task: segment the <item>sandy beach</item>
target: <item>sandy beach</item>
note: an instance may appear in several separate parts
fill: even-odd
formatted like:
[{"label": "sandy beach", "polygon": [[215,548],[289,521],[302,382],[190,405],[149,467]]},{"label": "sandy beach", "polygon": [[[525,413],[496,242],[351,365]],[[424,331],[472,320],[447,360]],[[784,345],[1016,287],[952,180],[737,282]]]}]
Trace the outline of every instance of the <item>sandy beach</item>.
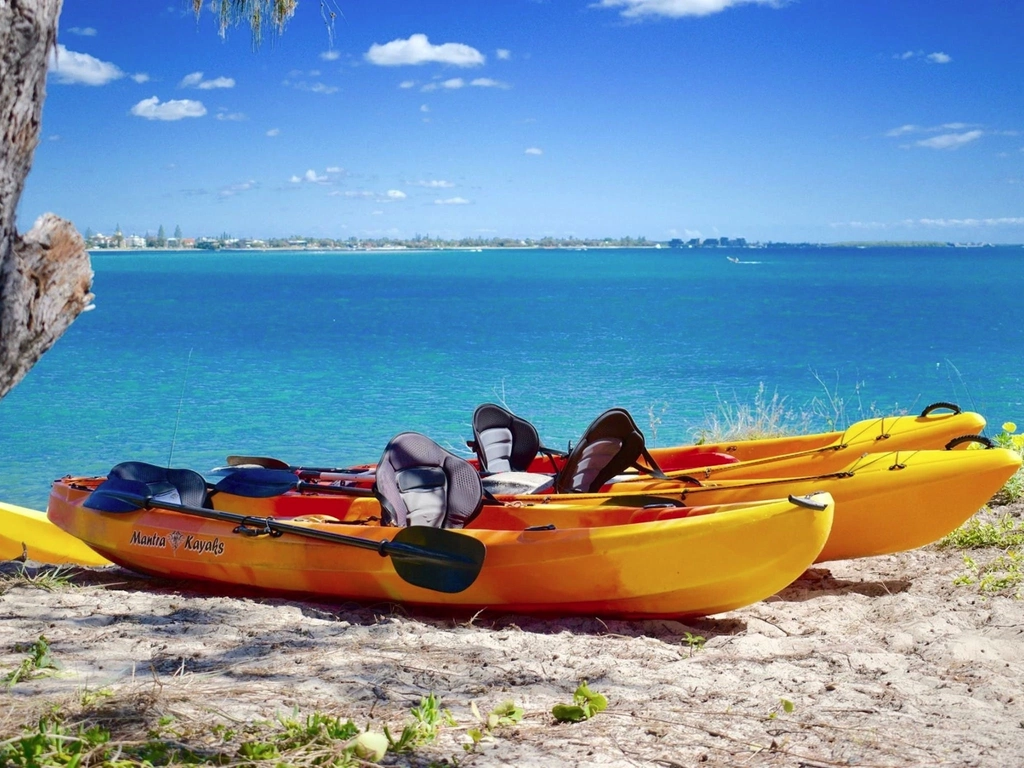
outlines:
[{"label": "sandy beach", "polygon": [[[27,646],[43,635],[60,669],[8,686],[0,708],[0,740],[16,737],[22,726],[58,703],[72,722],[105,722],[115,738],[130,738],[163,722],[196,733],[314,711],[397,732],[421,698],[434,693],[456,722],[410,754],[385,756],[384,764],[548,765],[1007,766],[1024,757],[1024,603],[1008,593],[983,596],[976,586],[954,585],[966,553],[933,545],[914,552],[814,566],[785,591],[759,604],[694,622],[535,618],[486,612],[470,618],[412,614],[395,605],[343,606],[255,596],[229,596],[139,576],[115,567],[77,570],[70,585],[47,591],[21,577],[22,563],[4,563],[0,602],[0,672],[17,669]],[[609,708],[583,723],[556,723],[551,707],[568,702],[582,680],[608,698]],[[477,725],[472,704],[485,714],[509,698],[525,711],[521,723],[498,727],[470,753],[468,729]],[[969,554],[980,562],[999,553],[984,550]],[[29,562],[22,572],[31,578],[43,571]],[[994,510],[1019,516],[1024,504]],[[229,756],[238,746],[226,743],[215,748]]]}]

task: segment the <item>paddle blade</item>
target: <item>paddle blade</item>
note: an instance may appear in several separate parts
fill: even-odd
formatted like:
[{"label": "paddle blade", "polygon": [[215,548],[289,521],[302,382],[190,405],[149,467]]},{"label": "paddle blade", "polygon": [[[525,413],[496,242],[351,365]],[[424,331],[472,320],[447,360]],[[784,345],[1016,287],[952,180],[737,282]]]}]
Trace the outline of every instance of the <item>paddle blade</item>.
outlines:
[{"label": "paddle blade", "polygon": [[245,468],[234,471],[220,479],[214,486],[215,491],[252,498],[267,498],[280,495],[295,488],[299,479],[292,473],[286,470],[272,469]]},{"label": "paddle blade", "polygon": [[137,511],[147,505],[147,498],[150,493],[150,489],[146,482],[113,477],[106,480],[95,489],[83,503],[84,507],[98,511],[113,513],[121,513]]},{"label": "paddle blade", "polygon": [[423,526],[412,526],[401,529],[383,550],[391,557],[394,568],[400,577],[411,584],[436,591],[448,593],[462,592],[474,582],[480,573],[486,553],[486,547],[481,541],[466,534]]},{"label": "paddle blade", "polygon": [[268,457],[251,456],[229,455],[227,461],[229,466],[238,466],[253,465],[269,469],[276,469],[287,470],[292,468],[285,462],[276,458]]}]

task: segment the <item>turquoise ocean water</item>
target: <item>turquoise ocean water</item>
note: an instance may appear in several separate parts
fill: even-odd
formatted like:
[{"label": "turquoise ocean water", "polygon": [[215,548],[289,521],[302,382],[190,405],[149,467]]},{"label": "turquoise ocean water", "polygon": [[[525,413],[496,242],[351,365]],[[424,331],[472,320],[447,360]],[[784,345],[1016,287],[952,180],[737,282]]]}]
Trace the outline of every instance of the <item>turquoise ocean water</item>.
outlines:
[{"label": "turquoise ocean water", "polygon": [[84,314],[0,406],[0,500],[43,509],[51,480],[66,474],[103,474],[116,462],[132,459],[205,470],[223,463],[228,453],[273,456],[295,463],[342,464],[377,460],[386,442],[400,430],[419,430],[452,449],[464,450],[473,409],[483,401],[502,401],[537,425],[545,444],[562,448],[608,406],[629,408],[651,441],[654,414],[658,445],[688,442],[721,402],[751,404],[761,383],[795,411],[810,411],[814,398],[841,397],[847,422],[879,413],[916,412],[932,401],[949,400],[986,415],[992,435],[1006,419],[1024,424],[1024,247],[935,248],[683,250],[534,250],[343,253],[221,252],[95,253],[96,310]]}]

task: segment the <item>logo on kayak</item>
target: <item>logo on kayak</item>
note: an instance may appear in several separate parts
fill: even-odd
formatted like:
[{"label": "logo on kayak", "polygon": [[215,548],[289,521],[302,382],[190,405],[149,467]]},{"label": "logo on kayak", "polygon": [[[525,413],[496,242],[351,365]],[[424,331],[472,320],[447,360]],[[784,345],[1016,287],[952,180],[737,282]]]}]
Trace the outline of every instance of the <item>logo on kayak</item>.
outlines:
[{"label": "logo on kayak", "polygon": [[140,533],[137,529],[132,531],[130,540],[130,544],[143,547],[156,548],[166,548],[167,544],[167,538],[157,534],[150,534],[148,535]]},{"label": "logo on kayak", "polygon": [[212,538],[189,534],[184,534],[178,531],[173,531],[166,536],[159,534],[145,534],[133,529],[129,544],[137,546],[151,548],[168,548],[168,544],[175,553],[179,548],[185,551],[203,554],[211,554],[216,557],[223,555],[226,545],[217,537]]}]

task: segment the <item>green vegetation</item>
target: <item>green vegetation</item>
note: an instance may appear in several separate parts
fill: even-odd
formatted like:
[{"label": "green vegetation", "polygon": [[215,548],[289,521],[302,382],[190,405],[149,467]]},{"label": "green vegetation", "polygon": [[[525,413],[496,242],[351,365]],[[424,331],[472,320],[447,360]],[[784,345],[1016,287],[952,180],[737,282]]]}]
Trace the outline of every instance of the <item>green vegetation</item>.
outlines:
[{"label": "green vegetation", "polygon": [[51,566],[40,568],[31,573],[22,563],[20,572],[12,574],[4,573],[0,575],[0,596],[16,586],[24,586],[52,592],[73,586],[74,567],[68,566]]},{"label": "green vegetation", "polygon": [[[1015,503],[1024,500],[1024,467],[1022,467],[1006,483],[993,499],[993,503],[1000,505]],[[1013,422],[1007,422],[1002,425],[1002,431],[993,440],[997,446],[1015,451],[1019,454],[1024,454],[1024,434],[1017,434],[1017,425]]]},{"label": "green vegetation", "polygon": [[1004,550],[1021,546],[1024,542],[1024,531],[1011,515],[1003,515],[994,522],[989,522],[973,517],[958,529],[952,532],[937,543],[940,548],[969,549],[999,548]]},{"label": "green vegetation", "polygon": [[486,718],[482,716],[475,702],[471,702],[471,710],[479,725],[467,729],[467,735],[471,741],[462,747],[468,752],[473,752],[482,742],[493,740],[493,734],[498,728],[514,726],[520,722],[524,715],[524,710],[510,700],[506,700],[490,712]]},{"label": "green vegetation", "polygon": [[809,412],[795,412],[788,405],[785,397],[781,397],[776,390],[769,396],[764,384],[760,382],[752,404],[739,401],[730,402],[719,397],[715,411],[706,415],[704,425],[695,430],[694,437],[697,444],[769,438],[792,434],[811,432],[812,416]]},{"label": "green vegetation", "polygon": [[790,714],[795,710],[795,706],[793,702],[784,698],[780,698],[779,705],[772,709],[768,716],[769,721],[770,720],[777,718],[780,712],[780,711],[786,714]]},{"label": "green vegetation", "polygon": [[[238,765],[309,766],[328,768],[352,768],[382,761],[389,755],[414,753],[436,740],[442,728],[458,724],[432,693],[410,710],[411,719],[398,738],[393,738],[385,725],[382,731],[359,727],[354,721],[319,712],[301,716],[297,710],[274,721],[216,722],[182,719],[168,715],[155,715],[149,724],[141,723],[136,715],[126,717],[123,710],[135,711],[135,704],[116,701],[108,688],[79,698],[82,710],[73,714],[63,705],[49,705],[33,723],[11,730],[10,717],[0,731],[0,764],[6,768],[54,768],[63,767],[146,768],[175,765],[212,766]],[[483,740],[492,740],[497,729],[520,723],[524,711],[509,700],[496,707],[485,719],[472,707],[480,726],[468,730],[472,742],[463,748],[472,753]],[[457,764],[453,756],[430,764]],[[415,764],[429,764],[417,756]]]},{"label": "green vegetation", "polygon": [[690,654],[692,657],[693,652],[703,650],[706,642],[706,638],[702,636],[691,633],[687,631],[684,635],[683,642],[690,650]]},{"label": "green vegetation", "polygon": [[52,656],[49,644],[45,636],[40,635],[38,639],[29,645],[16,645],[15,650],[19,652],[28,652],[28,656],[20,663],[19,667],[5,675],[2,679],[4,686],[9,689],[21,681],[29,680],[46,673],[50,670],[55,670],[61,667]]},{"label": "green vegetation", "polygon": [[572,704],[558,704],[553,707],[552,714],[558,722],[579,722],[590,718],[607,708],[608,704],[607,698],[602,694],[591,691],[586,681],[582,681],[574,693]]},{"label": "green vegetation", "polygon": [[965,586],[976,586],[979,593],[984,596],[1001,595],[1018,599],[1022,597],[1021,586],[1024,581],[1024,572],[1020,569],[1024,562],[1024,554],[1015,549],[1004,551],[988,562],[980,563],[970,556],[964,556],[965,570],[954,579],[954,584]]}]

